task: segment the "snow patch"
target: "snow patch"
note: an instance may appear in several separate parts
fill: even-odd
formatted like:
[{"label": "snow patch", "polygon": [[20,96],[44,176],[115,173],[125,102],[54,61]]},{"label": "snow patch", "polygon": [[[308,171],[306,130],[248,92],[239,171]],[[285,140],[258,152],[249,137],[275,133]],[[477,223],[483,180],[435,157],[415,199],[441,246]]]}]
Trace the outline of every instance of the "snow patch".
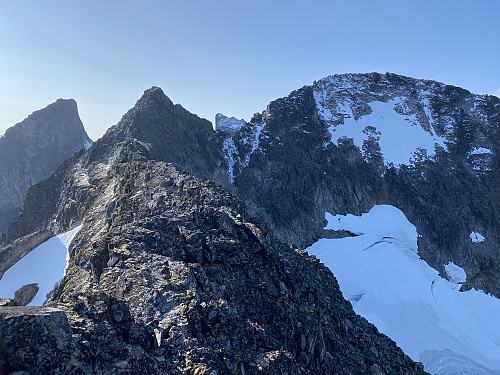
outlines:
[{"label": "snow patch", "polygon": [[471,239],[473,243],[480,243],[484,241],[485,239],[486,238],[479,233],[477,232],[472,231],[469,236]]},{"label": "snow patch", "polygon": [[386,165],[391,163],[396,166],[404,164],[411,164],[415,155],[425,150],[427,157],[434,156],[436,144],[446,149],[445,139],[432,132],[425,131],[417,122],[415,115],[403,115],[396,112],[394,107],[401,105],[402,99],[396,98],[387,102],[370,102],[371,113],[355,119],[352,109],[348,104],[339,106],[338,112],[343,115],[343,123],[329,126],[332,142],[337,143],[342,137],[351,138],[361,150],[364,142],[368,140],[369,134],[365,129],[371,127],[375,128],[379,137],[378,142]]},{"label": "snow patch", "polygon": [[[493,374],[495,370],[500,370],[500,320],[500,300],[477,290],[460,292],[456,284],[440,277],[438,273],[419,257],[416,248],[417,234],[415,226],[410,223],[401,211],[393,206],[374,206],[369,212],[359,216],[325,214],[328,224],[326,228],[336,230],[348,230],[360,236],[337,239],[321,239],[306,250],[320,259],[335,275],[345,299],[350,300],[356,313],[364,317],[396,342],[413,360],[422,362],[426,370],[440,375],[457,374]],[[447,265],[451,273],[457,276],[460,271]]]},{"label": "snow patch", "polygon": [[492,152],[490,149],[482,147],[476,147],[478,148],[474,148],[469,154],[470,155],[479,155],[488,154],[492,154]]},{"label": "snow patch", "polygon": [[85,150],[87,150],[92,146],[92,142],[87,139],[84,139],[84,146]]},{"label": "snow patch", "polygon": [[426,363],[426,371],[432,374],[449,375],[499,375],[500,372],[489,369],[474,361],[466,357],[450,351],[448,350],[443,350],[441,351],[429,351],[422,353],[421,360]]},{"label": "snow patch", "polygon": [[21,287],[27,284],[38,283],[39,291],[28,305],[33,306],[41,306],[46,300],[47,294],[51,292],[56,284],[65,274],[69,261],[69,247],[73,239],[82,226],[80,225],[69,231],[51,238],[46,241],[34,249],[21,259],[5,272],[0,282],[0,297],[5,298],[14,298],[14,293]]},{"label": "snow patch", "polygon": [[232,136],[225,139],[222,146],[225,157],[228,164],[228,168],[227,172],[231,183],[233,183],[237,174],[249,165],[251,156],[259,147],[260,139],[262,131],[266,125],[266,123],[263,119],[260,123],[249,122],[242,125],[246,125],[239,134],[241,138],[241,143],[246,146],[244,151],[240,153],[233,140]]},{"label": "snow patch", "polygon": [[228,117],[218,112],[215,117],[215,129],[216,131],[220,130],[228,133],[232,135],[236,132],[243,126],[246,124],[246,121],[241,119],[237,119],[234,117]]},{"label": "snow patch", "polygon": [[229,176],[230,183],[234,183],[235,176],[234,172],[235,164],[235,156],[237,153],[236,147],[232,138],[228,138],[224,141],[223,146],[223,151],[226,158],[228,164],[228,168],[227,172]]},{"label": "snow patch", "polygon": [[452,262],[449,262],[449,263],[445,265],[445,271],[449,278],[451,282],[458,284],[465,283],[466,281],[466,274],[464,270],[460,267]]}]

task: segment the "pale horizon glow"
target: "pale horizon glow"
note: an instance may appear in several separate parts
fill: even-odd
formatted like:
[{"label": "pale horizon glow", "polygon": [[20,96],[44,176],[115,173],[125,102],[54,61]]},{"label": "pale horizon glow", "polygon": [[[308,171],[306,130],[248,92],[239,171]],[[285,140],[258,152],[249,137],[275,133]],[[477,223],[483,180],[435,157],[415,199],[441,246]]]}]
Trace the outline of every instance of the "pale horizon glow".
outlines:
[{"label": "pale horizon glow", "polygon": [[228,0],[176,2],[164,1],[135,2],[130,0],[67,2],[58,0],[43,2],[0,2],[0,135],[34,111],[45,107],[59,98],[72,98],[77,101],[81,118],[91,138],[98,138],[130,109],[146,89],[158,85],[174,103],[179,103],[190,111],[213,122],[216,112],[249,120],[253,113],[263,111],[271,100],[288,95],[292,91],[329,75],[343,73],[390,72],[412,77],[430,79],[464,88],[474,93],[500,95],[498,65],[500,59],[498,19],[500,12],[500,1],[488,0],[472,3],[464,0],[422,1],[412,3],[389,0],[374,2],[367,0],[344,2],[320,0],[311,1],[233,2]]}]

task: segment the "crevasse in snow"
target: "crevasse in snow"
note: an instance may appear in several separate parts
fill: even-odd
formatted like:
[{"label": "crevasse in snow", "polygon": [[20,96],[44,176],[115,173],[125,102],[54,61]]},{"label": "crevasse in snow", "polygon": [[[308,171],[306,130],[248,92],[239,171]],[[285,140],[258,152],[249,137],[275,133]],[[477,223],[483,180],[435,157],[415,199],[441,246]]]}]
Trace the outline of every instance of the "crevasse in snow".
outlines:
[{"label": "crevasse in snow", "polygon": [[69,231],[51,238],[46,241],[34,249],[21,259],[5,272],[0,282],[0,298],[14,298],[15,291],[27,284],[38,283],[39,291],[28,305],[35,306],[41,306],[46,300],[47,294],[51,292],[57,282],[64,276],[69,260],[69,254],[68,249],[74,237],[81,228],[81,225]]},{"label": "crevasse in snow", "polygon": [[447,281],[417,255],[417,230],[396,207],[383,205],[374,207],[362,216],[325,214],[328,221],[327,229],[352,231],[360,236],[338,239],[321,239],[306,250],[320,259],[335,275],[345,298],[351,301],[354,310],[376,326],[383,333],[391,337],[414,361],[421,361],[427,370],[440,375],[477,374],[497,374],[500,369],[500,300],[476,290],[460,292],[458,283],[466,274],[459,275],[459,268],[448,265],[447,270],[460,280]]}]

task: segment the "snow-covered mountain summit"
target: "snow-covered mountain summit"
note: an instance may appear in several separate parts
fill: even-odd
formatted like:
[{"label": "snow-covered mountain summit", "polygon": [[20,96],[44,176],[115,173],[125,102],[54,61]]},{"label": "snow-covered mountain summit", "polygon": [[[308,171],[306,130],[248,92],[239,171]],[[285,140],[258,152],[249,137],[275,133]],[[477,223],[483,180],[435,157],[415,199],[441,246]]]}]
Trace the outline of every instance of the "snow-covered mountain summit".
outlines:
[{"label": "snow-covered mountain summit", "polygon": [[218,112],[215,117],[215,129],[226,132],[232,135],[237,131],[244,125],[246,124],[246,121],[241,119],[237,119],[234,117],[228,117]]},{"label": "snow-covered mountain summit", "polygon": [[[252,120],[222,142],[227,175],[235,188],[282,239],[306,247],[322,236],[325,211],[338,214],[367,212],[374,204],[391,204],[401,209],[417,227],[419,234],[419,245],[421,256],[444,275],[444,265],[451,262],[464,268],[470,276],[465,286],[485,290],[500,296],[500,278],[493,276],[500,272],[499,219],[500,205],[497,188],[499,183],[500,101],[496,96],[473,94],[464,89],[433,81],[416,79],[392,74],[346,74],[330,76],[294,91],[288,96],[271,102],[260,116],[262,127]],[[485,241],[471,241],[470,234],[478,232]]]},{"label": "snow-covered mountain summit", "polygon": [[[466,144],[462,151],[472,155],[477,148],[491,150],[491,140],[487,136],[489,126],[488,118],[491,105],[498,107],[494,97],[483,95],[475,95],[461,89],[433,81],[421,80],[389,74],[381,75],[374,73],[369,75],[358,74],[336,75],[327,77],[313,84],[313,90],[319,116],[328,123],[332,142],[337,143],[343,137],[353,139],[356,146],[360,148],[365,158],[369,157],[370,146],[380,153],[386,165],[410,164],[423,158],[432,157],[439,151],[448,151],[448,147],[454,147],[461,136],[460,132],[462,127],[467,131],[473,130],[474,143]],[[484,163],[477,164],[488,169],[490,152],[481,153]]]}]

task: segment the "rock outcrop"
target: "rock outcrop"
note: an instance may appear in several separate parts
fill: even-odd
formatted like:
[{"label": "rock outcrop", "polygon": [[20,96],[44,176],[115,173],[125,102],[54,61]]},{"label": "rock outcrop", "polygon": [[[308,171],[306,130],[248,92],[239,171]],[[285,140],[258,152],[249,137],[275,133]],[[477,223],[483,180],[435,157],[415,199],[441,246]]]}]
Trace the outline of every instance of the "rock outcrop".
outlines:
[{"label": "rock outcrop", "polygon": [[28,188],[38,182],[47,177],[57,169],[61,163],[67,159],[77,150],[85,146],[89,147],[91,142],[85,131],[78,114],[76,102],[72,99],[68,100],[60,99],[45,108],[34,112],[23,121],[8,129],[0,140],[0,189],[2,193],[0,197],[0,232],[6,232],[11,222],[18,213],[25,199]]},{"label": "rock outcrop", "polygon": [[7,307],[0,307],[0,329],[2,333],[0,341],[0,374],[66,374],[75,373],[75,369],[80,369],[85,366],[80,362],[80,354],[77,344],[73,339],[72,332],[65,313],[57,309],[46,307],[25,307],[11,306]]},{"label": "rock outcrop", "polygon": [[33,299],[36,294],[39,290],[38,284],[36,283],[31,283],[33,284],[28,284],[23,286],[16,291],[14,297],[13,302],[18,306],[25,306],[29,304]]}]

